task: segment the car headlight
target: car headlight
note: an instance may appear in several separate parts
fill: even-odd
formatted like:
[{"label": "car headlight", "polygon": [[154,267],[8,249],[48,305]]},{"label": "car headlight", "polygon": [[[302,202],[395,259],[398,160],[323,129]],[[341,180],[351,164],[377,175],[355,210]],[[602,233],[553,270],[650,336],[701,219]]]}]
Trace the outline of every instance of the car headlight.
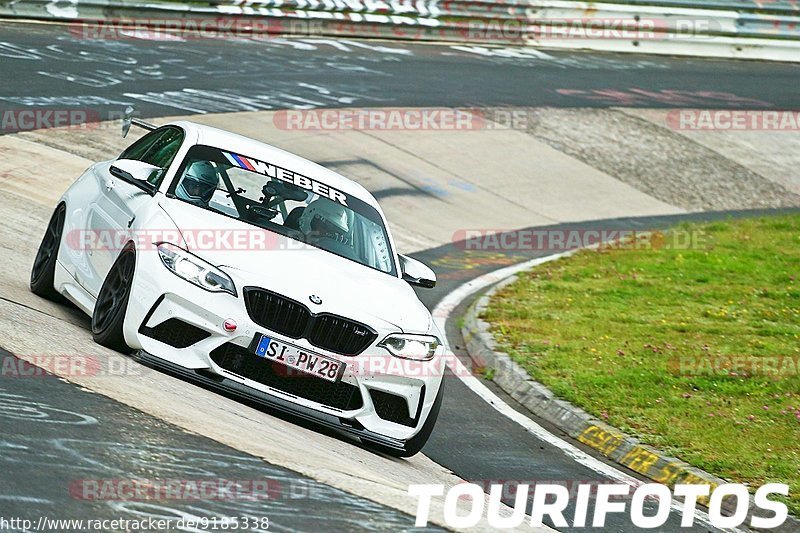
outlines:
[{"label": "car headlight", "polygon": [[407,359],[422,361],[427,361],[433,358],[437,349],[441,343],[437,337],[428,335],[404,334],[391,334],[377,345],[386,349],[394,356]]},{"label": "car headlight", "polygon": [[217,267],[181,248],[169,243],[158,243],[157,248],[160,259],[167,269],[183,279],[211,292],[226,292],[237,297],[236,288],[231,278]]}]

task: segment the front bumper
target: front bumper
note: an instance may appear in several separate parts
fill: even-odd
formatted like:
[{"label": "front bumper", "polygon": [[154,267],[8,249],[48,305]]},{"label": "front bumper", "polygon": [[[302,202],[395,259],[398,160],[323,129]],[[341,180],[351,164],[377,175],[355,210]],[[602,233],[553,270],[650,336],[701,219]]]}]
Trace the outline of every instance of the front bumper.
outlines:
[{"label": "front bumper", "polygon": [[[237,279],[238,273],[230,273],[240,293],[237,297],[224,293],[210,293],[183,280],[165,269],[155,253],[137,253],[137,267],[124,328],[127,344],[141,353],[141,358],[154,366],[160,366],[210,387],[227,391],[391,448],[397,448],[420,431],[431,410],[442,380],[444,368],[443,358],[438,356],[428,362],[412,362],[395,358],[375,345],[388,334],[398,332],[390,327],[378,328],[378,339],[358,357],[344,356],[312,346],[304,339],[287,338],[256,324],[247,313],[241,287],[254,284],[252,279]],[[254,337],[263,333],[276,339],[343,362],[348,366],[339,383],[335,385],[320,378],[304,375],[276,375],[266,367],[278,364],[257,357],[249,349]],[[166,336],[153,332],[166,329],[174,333],[173,323],[185,328],[190,334]],[[238,324],[235,332],[226,332],[222,323],[232,319]],[[253,369],[255,365],[266,365],[257,368],[258,372],[244,372],[243,368]],[[276,287],[267,287],[276,292],[281,292]]]},{"label": "front bumper", "polygon": [[345,432],[353,436],[397,450],[404,450],[404,440],[391,438],[368,430],[362,427],[354,425],[346,419],[329,415],[319,411],[301,406],[293,402],[268,394],[262,394],[252,388],[222,376],[218,377],[211,377],[202,371],[192,370],[153,355],[143,350],[139,350],[135,357],[144,364],[167,371],[220,392],[230,393],[236,396],[279,411],[306,419],[330,428]]}]

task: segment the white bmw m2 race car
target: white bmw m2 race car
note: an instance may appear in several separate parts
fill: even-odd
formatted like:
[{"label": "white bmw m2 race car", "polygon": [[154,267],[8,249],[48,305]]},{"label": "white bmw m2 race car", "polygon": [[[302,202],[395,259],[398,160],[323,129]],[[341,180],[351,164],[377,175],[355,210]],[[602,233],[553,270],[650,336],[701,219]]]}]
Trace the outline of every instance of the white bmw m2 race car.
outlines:
[{"label": "white bmw m2 race car", "polygon": [[[434,287],[435,275],[426,265],[397,253],[383,213],[374,197],[362,186],[306,159],[245,137],[190,122],[176,122],[158,127],[133,119],[133,123],[151,130],[114,160],[93,164],[63,195],[53,213],[31,271],[31,291],[54,300],[66,298],[92,317],[92,335],[99,344],[136,355],[143,361],[200,382],[355,435],[371,446],[398,457],[416,454],[429,438],[438,415],[443,395],[443,335],[411,286]],[[127,117],[122,130],[126,133],[132,121]]]}]

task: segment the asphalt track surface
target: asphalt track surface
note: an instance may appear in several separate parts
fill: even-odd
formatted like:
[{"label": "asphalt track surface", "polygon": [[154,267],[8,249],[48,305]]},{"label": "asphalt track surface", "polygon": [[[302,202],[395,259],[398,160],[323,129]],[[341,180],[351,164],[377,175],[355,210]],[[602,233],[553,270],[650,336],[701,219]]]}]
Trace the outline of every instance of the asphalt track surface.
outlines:
[{"label": "asphalt track surface", "polygon": [[0,71],[2,75],[1,107],[9,110],[28,106],[89,109],[106,118],[131,103],[144,117],[189,113],[245,111],[299,107],[418,106],[596,106],[796,109],[799,65],[782,63],[676,58],[621,54],[543,51],[519,48],[513,49],[325,39],[287,39],[235,40],[191,39],[179,43],[129,38],[94,40],[77,37],[78,31],[65,25],[0,23]]},{"label": "asphalt track surface", "polygon": [[[76,41],[63,26],[0,24],[0,67],[3,77],[0,99],[5,110],[29,107],[89,107],[106,116],[126,104],[135,104],[143,116],[311,106],[479,106],[512,105],[541,106],[638,105],[652,107],[694,104],[707,107],[796,108],[797,69],[795,65],[553,52],[515,52],[528,57],[502,57],[493,52],[456,50],[449,46],[319,41],[212,42],[193,40],[177,44],[142,40],[108,41]],[[346,529],[400,530],[412,527],[413,517],[359,499],[198,436],[188,434],[133,409],[53,378],[0,381],[5,408],[0,410],[4,429],[0,461],[9,484],[0,494],[0,515],[37,516],[56,510],[74,510],[76,516],[138,516],[241,511],[254,515],[246,502],[217,502],[217,508],[197,510],[187,503],[159,503],[161,509],[135,503],[124,509],[78,500],[65,489],[75,478],[185,477],[235,478],[238,471],[252,480],[253,470],[288,487],[312,487],[314,497],[283,498],[268,509],[274,524],[295,530],[315,530],[325,519]],[[424,454],[470,481],[571,482],[603,481],[600,475],[570,460],[561,450],[539,440],[496,412],[450,375],[440,421]],[[455,287],[481,274],[543,254],[522,252],[498,255],[469,254],[453,244],[413,254],[423,261],[438,264],[439,285],[433,291],[420,291],[420,296],[430,308]],[[686,219],[700,220],[753,214],[746,212],[624,219],[554,226],[550,228],[655,229]],[[604,531],[633,531],[626,515],[611,515]],[[447,327],[451,346],[458,355],[461,341],[453,320]],[[73,423],[42,423],[47,417],[65,417]],[[677,530],[677,516],[673,515],[662,531]]]},{"label": "asphalt track surface", "polygon": [[[2,426],[0,465],[4,482],[0,494],[0,516],[27,519],[36,524],[40,517],[145,520],[149,518],[171,519],[173,531],[181,518],[246,517],[269,518],[269,531],[313,531],[323,524],[337,531],[372,529],[413,531],[413,518],[390,508],[365,500],[253,457],[204,437],[194,435],[102,396],[85,391],[52,375],[42,375],[29,365],[30,377],[24,378],[0,375],[0,419]],[[162,480],[164,491],[141,491],[141,500],[102,502],[108,494],[132,494],[132,486],[119,483],[104,484],[108,480],[133,480]],[[178,485],[167,491],[167,480],[191,480],[205,485]],[[3,364],[21,368],[12,355],[0,349]],[[201,494],[200,487],[213,497],[192,497]]]}]

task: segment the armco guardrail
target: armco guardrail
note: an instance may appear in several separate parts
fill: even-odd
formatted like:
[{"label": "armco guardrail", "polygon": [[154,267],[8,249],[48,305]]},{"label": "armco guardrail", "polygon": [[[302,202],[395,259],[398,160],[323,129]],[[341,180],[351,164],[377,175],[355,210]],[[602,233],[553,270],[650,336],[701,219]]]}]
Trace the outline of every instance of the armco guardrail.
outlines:
[{"label": "armco guardrail", "polygon": [[[181,31],[194,27],[223,29],[234,20],[233,31],[257,34],[299,34],[319,36],[366,37],[419,40],[441,40],[475,44],[518,44],[549,48],[572,48],[666,54],[800,61],[800,8],[794,0],[779,0],[757,3],[746,0],[614,0],[600,3],[563,0],[242,0],[230,2],[185,3],[133,0],[0,0],[0,16],[82,22],[101,22],[103,27],[138,26]],[[103,33],[92,32],[85,26],[87,37],[103,38]]]}]

